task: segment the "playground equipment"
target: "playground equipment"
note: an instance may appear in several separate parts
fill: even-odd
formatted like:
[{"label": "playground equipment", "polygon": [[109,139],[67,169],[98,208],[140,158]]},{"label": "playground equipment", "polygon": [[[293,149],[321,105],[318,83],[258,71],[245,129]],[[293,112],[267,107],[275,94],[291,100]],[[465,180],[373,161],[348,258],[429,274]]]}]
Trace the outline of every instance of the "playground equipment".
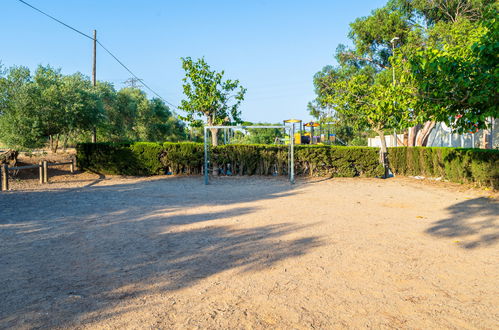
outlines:
[{"label": "playground equipment", "polygon": [[[302,144],[302,138],[301,134],[302,130],[302,120],[296,119],[290,119],[282,121],[286,127],[286,124],[290,125],[293,127],[293,131],[295,132],[293,135],[295,144]],[[296,125],[299,124],[299,130],[296,129],[295,125]]]},{"label": "playground equipment", "polygon": [[[283,121],[284,125],[289,124],[293,126],[295,130],[294,139],[294,144],[313,144],[322,143],[329,144],[334,143],[337,141],[342,144],[345,144],[337,138],[336,135],[331,133],[331,128],[330,126],[334,123],[328,123],[308,122],[303,124],[302,120],[296,119],[289,119]],[[314,134],[317,132],[318,130],[318,134]],[[307,128],[309,129],[307,132]],[[294,126],[297,125],[298,127]]]},{"label": "playground equipment", "polygon": [[305,124],[304,123],[304,127],[308,127],[310,129],[309,136],[309,144],[313,144],[320,143],[321,141],[321,136],[314,136],[314,128],[316,127],[320,127],[320,124],[315,122],[309,122]]}]

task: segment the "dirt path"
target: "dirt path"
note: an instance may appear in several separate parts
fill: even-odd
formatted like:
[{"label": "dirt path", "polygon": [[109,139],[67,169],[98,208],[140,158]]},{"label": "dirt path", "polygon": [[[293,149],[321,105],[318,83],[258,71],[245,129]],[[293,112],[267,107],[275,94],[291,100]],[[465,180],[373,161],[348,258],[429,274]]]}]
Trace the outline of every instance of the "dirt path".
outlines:
[{"label": "dirt path", "polygon": [[114,178],[104,179],[87,175],[70,183],[59,183],[0,194],[0,328],[204,328],[467,328],[494,329],[499,323],[499,202],[476,191],[458,191],[404,179],[342,179],[303,181],[292,187],[284,180],[272,178],[222,178],[205,187],[199,177]]}]

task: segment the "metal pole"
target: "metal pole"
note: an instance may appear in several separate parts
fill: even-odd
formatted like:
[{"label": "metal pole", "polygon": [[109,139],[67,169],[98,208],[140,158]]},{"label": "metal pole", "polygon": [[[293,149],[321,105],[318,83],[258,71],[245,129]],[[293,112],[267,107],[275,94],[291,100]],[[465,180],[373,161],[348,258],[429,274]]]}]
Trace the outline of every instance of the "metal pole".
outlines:
[{"label": "metal pole", "polygon": [[290,149],[291,147],[290,154],[290,183],[293,184],[295,183],[294,168],[294,134],[295,130],[294,127],[294,123],[291,128],[291,135],[292,137],[290,143]]},{"label": "metal pole", "polygon": [[205,126],[204,131],[204,177],[205,185],[209,185],[208,168],[208,153],[207,140],[208,138],[207,133],[207,129]]},{"label": "metal pole", "polygon": [[2,167],[2,188],[3,191],[8,191],[9,189],[8,172],[9,172],[7,164],[3,164]]},{"label": "metal pole", "polygon": [[471,135],[472,144],[472,148],[475,148],[475,135],[473,132]]}]

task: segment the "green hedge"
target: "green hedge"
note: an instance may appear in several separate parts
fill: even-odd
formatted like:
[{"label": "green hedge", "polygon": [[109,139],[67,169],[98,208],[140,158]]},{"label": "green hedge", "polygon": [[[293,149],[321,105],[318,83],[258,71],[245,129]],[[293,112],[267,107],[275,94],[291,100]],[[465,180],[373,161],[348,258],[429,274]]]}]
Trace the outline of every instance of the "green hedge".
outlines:
[{"label": "green hedge", "polygon": [[[78,168],[105,174],[140,175],[151,175],[168,173],[177,174],[201,174],[204,156],[204,147],[202,143],[193,143],[189,142],[173,143],[167,142],[163,144],[142,142],[130,144],[85,143],[77,145]],[[398,175],[418,175],[442,178],[461,183],[467,182],[499,189],[499,150],[416,147],[389,148],[389,159],[392,172]],[[381,177],[384,173],[383,168],[379,163],[378,149],[365,147],[308,146],[295,146],[295,171],[297,175],[332,177],[352,177],[356,176]],[[288,171],[288,147],[272,145],[225,145],[209,148],[211,165],[217,168],[227,169],[229,165],[234,175],[286,175]]]},{"label": "green hedge", "polygon": [[[77,145],[77,153],[78,165],[80,169],[106,174],[139,175],[149,175],[166,173],[179,174],[201,174],[204,157],[204,145],[200,143],[183,142],[179,143],[171,143],[167,142],[163,144],[142,142],[131,144],[86,143]],[[295,171],[297,175],[324,176],[332,177],[337,176],[345,177],[362,176],[374,177],[383,175],[383,169],[378,162],[378,152],[377,148],[359,147],[303,146],[295,146]],[[288,171],[288,147],[272,145],[225,145],[216,147],[210,147],[209,151],[211,164],[216,167],[226,169],[230,166],[233,175],[286,175]]]},{"label": "green hedge", "polygon": [[395,148],[389,148],[389,160],[391,169],[393,173],[403,175],[417,175],[433,177],[441,177],[453,182],[464,183],[475,183],[481,186],[487,186],[495,189],[499,189],[499,150],[472,149],[458,148],[432,147],[399,147]]},{"label": "green hedge", "polygon": [[145,175],[164,174],[163,167],[160,158],[163,149],[161,145],[157,143],[141,142],[131,144],[99,143],[85,143],[77,145],[77,166],[81,169],[104,174],[139,175]]}]

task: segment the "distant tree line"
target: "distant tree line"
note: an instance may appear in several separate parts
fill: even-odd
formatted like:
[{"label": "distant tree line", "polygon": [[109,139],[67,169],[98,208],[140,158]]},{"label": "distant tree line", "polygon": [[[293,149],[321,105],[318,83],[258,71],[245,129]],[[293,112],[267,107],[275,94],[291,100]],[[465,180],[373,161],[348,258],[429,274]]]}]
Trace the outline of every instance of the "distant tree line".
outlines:
[{"label": "distant tree line", "polygon": [[58,69],[47,66],[40,66],[32,73],[27,67],[15,66],[5,69],[0,66],[0,141],[7,146],[26,149],[43,147],[48,144],[54,153],[62,145],[89,140],[95,129],[99,142],[166,141],[177,141],[187,139],[185,126],[161,99],[156,98],[148,99],[145,93],[137,88],[129,87],[117,90],[108,82],[98,82],[94,87],[89,78],[80,73],[65,75]]}]

